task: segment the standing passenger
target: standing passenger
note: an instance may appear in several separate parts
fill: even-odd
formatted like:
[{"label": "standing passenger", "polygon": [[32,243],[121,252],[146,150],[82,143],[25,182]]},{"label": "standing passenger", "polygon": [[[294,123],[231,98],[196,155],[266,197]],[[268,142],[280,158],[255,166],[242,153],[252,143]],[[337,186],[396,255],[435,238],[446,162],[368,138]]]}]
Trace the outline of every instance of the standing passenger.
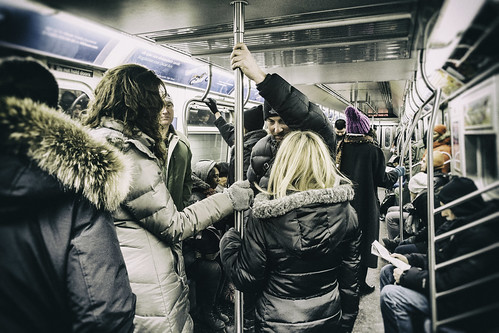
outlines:
[{"label": "standing passenger", "polygon": [[287,133],[296,130],[310,130],[319,134],[328,146],[331,156],[335,156],[336,144],[335,134],[333,126],[319,107],[315,104],[310,102],[306,96],[278,75],[265,73],[258,65],[245,44],[241,43],[235,45],[231,56],[231,65],[232,69],[240,68],[247,77],[255,82],[260,95],[265,99],[263,110],[264,119],[267,125],[269,134],[256,143],[252,150],[251,161],[247,174],[247,178],[252,184],[256,183],[262,188],[267,188],[270,172],[279,144]]},{"label": "standing passenger", "polygon": [[165,106],[161,113],[160,122],[160,130],[167,149],[166,172],[166,184],[167,188],[170,193],[178,211],[182,211],[187,205],[190,199],[193,184],[192,177],[191,163],[192,155],[188,139],[180,132],[176,131],[172,124],[174,117],[174,104],[169,95],[165,99]]},{"label": "standing passenger", "polygon": [[[250,163],[251,152],[253,147],[259,140],[267,135],[267,133],[263,128],[264,121],[263,116],[263,105],[258,105],[243,112],[244,133],[243,142],[243,179],[247,178],[246,174]],[[235,140],[235,132],[234,125],[225,121],[218,109],[216,99],[208,98],[205,102],[215,116],[216,120],[214,122],[223,138],[229,147],[233,147]],[[233,148],[231,151],[229,174],[228,179],[229,185],[233,183],[235,179],[235,152]]]},{"label": "standing passenger", "polygon": [[[187,275],[189,279],[195,281],[195,287],[196,305],[198,317],[202,322],[212,329],[217,331],[225,329],[225,324],[229,322],[229,318],[220,311],[219,304],[224,284],[224,274],[219,259],[219,243],[221,235],[225,228],[224,221],[226,218],[221,221],[217,221],[214,226],[210,226],[193,237],[186,239],[183,243],[183,252]],[[215,194],[219,178],[219,172],[216,162],[212,160],[200,160],[193,166],[193,189],[190,202],[192,204]]]},{"label": "standing passenger", "polygon": [[125,265],[109,210],[114,210],[126,196],[131,178],[125,158],[118,150],[108,144],[92,139],[87,129],[67,115],[57,111],[58,85],[52,74],[38,62],[21,58],[5,58],[0,64],[0,332],[132,332],[136,298],[132,293]]},{"label": "standing passenger", "polygon": [[237,231],[230,229],[221,240],[221,258],[227,273],[238,289],[244,292],[257,293],[255,331],[260,332],[334,332],[341,330],[350,333],[358,312],[357,275],[358,274],[360,233],[355,212],[348,202],[355,196],[350,181],[339,174],[332,159],[328,148],[318,134],[308,131],[292,131],[282,142],[270,175],[268,190],[256,196],[252,214],[246,226],[243,240]]},{"label": "standing passenger", "polygon": [[160,114],[165,105],[164,99],[167,95],[163,82],[151,71],[144,67],[132,63],[116,67],[107,71],[95,90],[95,100],[90,104],[87,124],[94,128],[93,135],[106,140],[123,151],[133,163],[131,190],[127,197],[114,213],[115,224],[122,251],[130,277],[132,289],[137,296],[135,323],[137,332],[192,332],[193,326],[189,313],[188,289],[182,253],[181,242],[185,239],[194,235],[233,211],[248,209],[251,199],[251,193],[246,183],[236,183],[224,193],[216,194],[178,212],[171,196],[167,189],[162,169],[167,158],[159,123]]},{"label": "standing passenger", "polygon": [[404,169],[398,166],[395,170],[385,173],[385,161],[383,151],[374,144],[374,139],[367,134],[370,129],[369,118],[350,105],[345,111],[347,119],[347,132],[346,136],[339,146],[336,161],[340,171],[353,181],[355,189],[355,195],[352,205],[356,210],[362,233],[361,252],[362,256],[361,271],[359,278],[360,288],[360,295],[374,292],[374,287],[367,284],[366,279],[368,267],[377,268],[377,257],[371,254],[371,243],[379,238],[379,209],[380,205],[377,191],[378,187],[389,188],[396,182],[399,176],[403,175]]},{"label": "standing passenger", "polygon": [[336,136],[337,143],[338,143],[345,137],[346,133],[346,122],[345,120],[340,118],[336,120],[334,125]]}]

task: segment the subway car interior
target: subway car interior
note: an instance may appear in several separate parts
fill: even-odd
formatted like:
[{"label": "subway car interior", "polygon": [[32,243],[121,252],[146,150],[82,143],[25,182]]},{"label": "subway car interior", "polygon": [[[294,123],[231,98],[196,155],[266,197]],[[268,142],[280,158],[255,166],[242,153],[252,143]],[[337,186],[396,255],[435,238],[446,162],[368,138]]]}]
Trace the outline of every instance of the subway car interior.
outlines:
[{"label": "subway car interior", "polygon": [[[84,116],[88,102],[94,98],[94,90],[106,70],[125,63],[136,63],[152,69],[164,82],[175,106],[174,127],[187,136],[191,146],[193,163],[202,159],[228,162],[230,149],[213,123],[214,119],[204,101],[208,96],[215,99],[224,118],[229,122],[235,121],[236,90],[241,88],[244,109],[265,103],[254,83],[244,78],[242,87],[238,86],[230,62],[237,20],[242,15],[243,27],[239,27],[246,45],[265,72],[278,74],[317,104],[332,123],[345,116],[344,109],[351,104],[369,117],[389,169],[398,163],[406,169],[405,184],[419,172],[423,149],[433,144],[432,131],[437,124],[444,124],[450,137],[449,175],[471,178],[479,190],[458,200],[466,201],[480,195],[486,202],[499,199],[498,181],[499,145],[499,0],[271,0],[232,1],[228,0],[112,0],[104,1],[60,0],[0,0],[0,57],[15,55],[32,57],[44,63],[56,77],[60,88],[60,108],[76,120]],[[430,313],[424,332],[460,332],[460,324],[478,315],[498,316],[499,300],[443,318],[439,316],[439,299],[485,283],[499,284],[499,270],[449,290],[437,290],[435,276],[448,265],[486,253],[498,253],[499,238],[493,243],[462,256],[449,263],[435,262],[435,243],[479,224],[499,223],[497,211],[461,229],[435,236],[434,217],[460,202],[452,202],[441,208],[431,185],[428,189],[428,254]],[[376,287],[376,292],[360,298],[360,310],[353,332],[385,332],[379,304],[379,268],[368,271],[370,280]],[[388,190],[379,189],[380,201],[392,195],[400,208],[411,201],[403,186]],[[432,165],[435,157],[428,153],[426,164]],[[428,181],[434,177],[433,168],[427,168]],[[382,220],[380,234],[386,237],[386,227]],[[233,323],[237,332],[241,332],[241,323]],[[208,120],[200,119],[203,112],[211,116]],[[401,224],[400,238],[407,237]],[[388,263],[380,258],[378,268]],[[499,327],[491,327],[490,332],[499,332]],[[195,331],[209,332],[200,326]]]}]

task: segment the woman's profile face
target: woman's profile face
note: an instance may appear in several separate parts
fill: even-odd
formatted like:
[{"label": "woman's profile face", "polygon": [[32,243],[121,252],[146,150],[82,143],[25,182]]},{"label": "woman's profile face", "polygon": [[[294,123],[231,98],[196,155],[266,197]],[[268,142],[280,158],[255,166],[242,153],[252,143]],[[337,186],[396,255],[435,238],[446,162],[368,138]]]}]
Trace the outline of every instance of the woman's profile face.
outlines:
[{"label": "woman's profile face", "polygon": [[208,176],[207,182],[210,186],[211,188],[215,189],[217,186],[219,182],[220,177],[218,176],[220,175],[219,172],[218,168],[214,167],[210,172]]}]

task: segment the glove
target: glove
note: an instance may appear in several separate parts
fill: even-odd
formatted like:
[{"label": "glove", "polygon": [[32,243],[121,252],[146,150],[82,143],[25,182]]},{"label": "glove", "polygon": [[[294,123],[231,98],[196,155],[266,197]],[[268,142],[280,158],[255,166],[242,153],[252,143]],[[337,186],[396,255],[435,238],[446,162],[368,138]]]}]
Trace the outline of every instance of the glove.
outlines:
[{"label": "glove", "polygon": [[209,108],[214,115],[215,113],[219,112],[219,111],[217,107],[217,103],[215,99],[211,98],[207,98],[204,102]]},{"label": "glove", "polygon": [[400,166],[395,167],[395,169],[397,172],[399,177],[401,177],[405,175],[405,169],[404,167],[399,165]]},{"label": "glove", "polygon": [[253,195],[254,197],[253,191],[250,187],[250,184],[248,180],[244,181],[238,181],[225,190],[229,197],[232,202],[234,210],[238,211],[242,211],[248,209],[251,205],[253,201]]}]

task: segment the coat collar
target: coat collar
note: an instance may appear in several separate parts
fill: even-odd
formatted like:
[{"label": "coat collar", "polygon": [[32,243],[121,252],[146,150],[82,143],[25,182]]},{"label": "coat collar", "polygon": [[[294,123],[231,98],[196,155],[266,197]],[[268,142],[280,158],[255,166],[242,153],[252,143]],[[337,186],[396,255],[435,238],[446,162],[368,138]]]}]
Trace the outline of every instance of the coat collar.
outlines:
[{"label": "coat collar", "polygon": [[0,99],[0,132],[2,133],[1,148],[19,155],[24,155],[41,169],[58,180],[64,189],[82,193],[94,205],[111,211],[117,208],[128,192],[131,181],[131,165],[124,155],[110,145],[91,137],[87,128],[63,113],[28,99],[21,100],[11,97]]},{"label": "coat collar", "polygon": [[340,185],[333,188],[308,190],[291,194],[279,199],[273,199],[268,195],[264,193],[259,193],[255,198],[253,209],[254,216],[258,218],[268,218],[281,216],[293,210],[307,205],[316,204],[328,204],[339,203],[353,200],[354,194],[353,186],[344,184],[346,185]]}]

